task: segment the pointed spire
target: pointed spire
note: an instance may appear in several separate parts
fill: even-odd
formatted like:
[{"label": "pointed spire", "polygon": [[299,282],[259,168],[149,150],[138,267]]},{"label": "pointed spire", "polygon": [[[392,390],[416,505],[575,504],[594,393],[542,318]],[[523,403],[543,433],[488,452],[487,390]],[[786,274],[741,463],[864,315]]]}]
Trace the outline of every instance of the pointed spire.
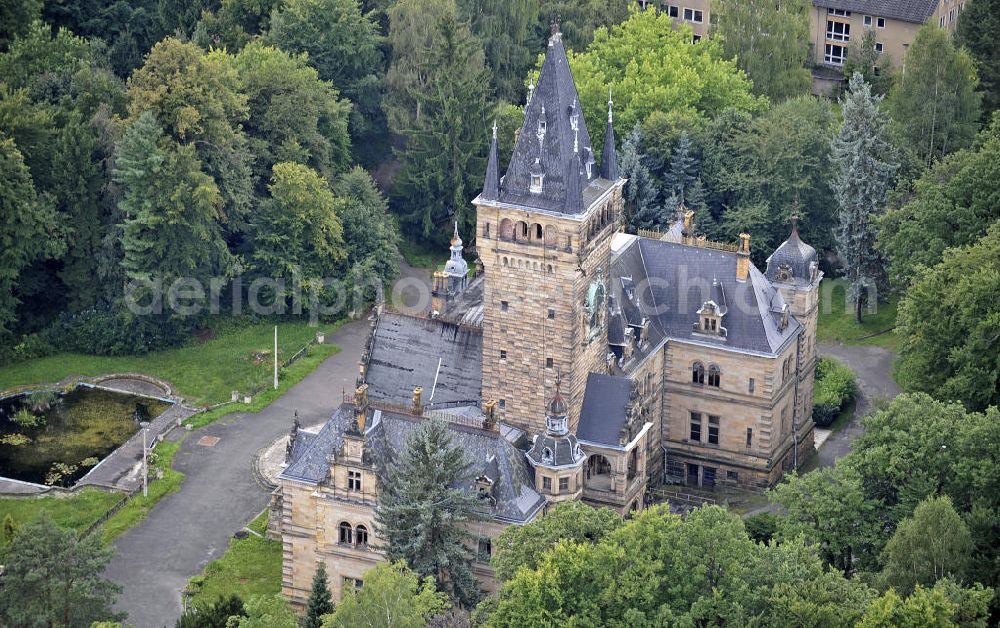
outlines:
[{"label": "pointed spire", "polygon": [[613,117],[613,103],[611,89],[609,86],[608,115],[608,119],[604,141],[600,174],[603,179],[613,181],[617,181],[619,177],[619,171],[617,162],[616,145],[615,137],[612,123]]},{"label": "pointed spire", "polygon": [[[494,119],[492,130],[492,138],[488,157],[487,168],[481,197],[485,200],[495,201],[499,199],[500,189],[500,177],[498,151],[497,130],[497,125]],[[456,225],[456,236],[457,234],[457,223]]]}]

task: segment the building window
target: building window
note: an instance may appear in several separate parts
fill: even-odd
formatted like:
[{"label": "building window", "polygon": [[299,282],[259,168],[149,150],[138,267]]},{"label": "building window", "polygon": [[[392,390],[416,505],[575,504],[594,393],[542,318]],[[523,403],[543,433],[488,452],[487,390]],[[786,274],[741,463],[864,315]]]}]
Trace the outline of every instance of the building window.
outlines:
[{"label": "building window", "polygon": [[712,467],[704,467],[702,475],[702,486],[704,487],[711,488],[715,486],[716,474],[716,468]]},{"label": "building window", "polygon": [[502,360],[506,360],[507,358],[507,351],[505,350],[500,350],[499,355],[500,359]]},{"label": "building window", "polygon": [[876,42],[874,45],[874,50],[879,53],[883,52],[884,48],[884,46],[883,42]]},{"label": "building window", "polygon": [[690,441],[701,442],[701,413],[691,412],[690,415]]},{"label": "building window", "polygon": [[840,9],[828,9],[828,14],[841,17],[851,17],[851,12],[846,10]]},{"label": "building window", "polygon": [[866,15],[864,17],[863,15],[863,20],[864,26],[868,26],[868,27],[872,26],[872,16]]},{"label": "building window", "polygon": [[568,491],[569,487],[569,477],[563,477],[559,479],[559,491],[561,492]]},{"label": "building window", "polygon": [[551,491],[552,487],[551,478],[547,477],[543,477],[542,480],[543,490],[546,491]]},{"label": "building window", "polygon": [[368,532],[366,526],[362,525],[357,525],[355,532],[355,542],[356,546],[363,548],[367,547],[368,541]]},{"label": "building window", "polygon": [[502,312],[505,312],[509,310],[509,302],[507,301],[501,301],[500,305],[501,307],[500,308]]},{"label": "building window", "polygon": [[692,383],[702,385],[705,381],[705,369],[702,363],[698,362],[695,362],[692,367]]},{"label": "building window", "polygon": [[490,223],[486,222],[488,223],[484,223],[483,233],[483,237],[486,239],[490,239]]},{"label": "building window", "polygon": [[550,308],[549,307],[547,314],[548,319],[552,320],[556,319],[555,318],[556,313],[554,309]]},{"label": "building window", "polygon": [[699,23],[703,23],[703,11],[689,8],[684,8],[683,13],[685,21],[701,24]]},{"label": "building window", "polygon": [[674,18],[679,18],[679,6],[669,5],[668,8],[668,13],[669,17]]},{"label": "building window", "polygon": [[753,378],[749,378],[748,383],[748,393],[752,394],[753,393],[755,392],[755,379]]},{"label": "building window", "polygon": [[850,42],[850,24],[838,21],[828,20],[827,23],[826,39],[841,42]]},{"label": "building window", "polygon": [[753,429],[748,427],[746,430],[746,448],[748,449],[752,448],[753,434]]},{"label": "building window", "polygon": [[719,367],[716,365],[710,365],[708,372],[708,386],[718,387],[720,386],[721,374]]},{"label": "building window", "polygon": [[362,491],[362,472],[355,470],[348,470],[348,490],[358,492]]},{"label": "building window", "polygon": [[709,416],[708,437],[708,443],[712,445],[719,445],[719,432],[720,418],[717,416]]},{"label": "building window", "polygon": [[880,29],[884,29],[886,25],[885,18],[878,17],[876,21],[876,27]]},{"label": "building window", "polygon": [[736,471],[731,471],[731,470],[726,472],[727,474],[727,480],[733,482],[738,482],[739,478],[738,472]]},{"label": "building window", "polygon": [[492,555],[492,548],[491,539],[485,537],[479,538],[477,557],[480,562],[489,562]]},{"label": "building window", "polygon": [[351,524],[347,522],[341,522],[339,525],[339,541],[341,544],[350,545],[353,543],[353,530]]},{"label": "building window", "polygon": [[347,591],[352,589],[361,589],[363,586],[363,580],[361,579],[345,576],[342,580],[343,585],[341,590]]},{"label": "building window", "polygon": [[554,362],[553,358],[549,357],[550,358],[546,358],[546,368],[550,368],[549,369],[553,368],[554,364]]},{"label": "building window", "polygon": [[505,407],[505,399],[500,399],[499,402],[499,407],[502,409],[506,408]]}]

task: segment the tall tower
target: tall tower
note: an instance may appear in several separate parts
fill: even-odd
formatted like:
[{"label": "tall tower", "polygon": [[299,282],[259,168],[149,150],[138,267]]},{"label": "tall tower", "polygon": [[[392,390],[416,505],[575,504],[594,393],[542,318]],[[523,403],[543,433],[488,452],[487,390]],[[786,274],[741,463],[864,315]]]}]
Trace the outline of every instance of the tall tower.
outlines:
[{"label": "tall tower", "polygon": [[797,363],[798,383],[796,405],[797,425],[807,426],[812,417],[812,395],[815,376],[816,358],[816,342],[819,302],[819,287],[823,274],[818,267],[818,257],[814,248],[801,240],[797,228],[798,216],[793,216],[790,237],[778,247],[767,260],[765,275],[780,292],[789,312],[803,325],[804,329],[799,341]]},{"label": "tall tower", "polygon": [[497,401],[501,419],[535,433],[544,432],[546,390],[553,388],[558,372],[563,373],[570,418],[574,424],[579,414],[588,372],[606,370],[607,281],[610,275],[610,242],[621,215],[623,179],[619,179],[614,147],[610,100],[603,158],[599,169],[559,31],[553,29],[537,85],[530,90],[523,123],[505,177],[500,177],[495,124],[482,194],[473,201],[477,208],[477,248],[485,267],[483,341],[483,395]]}]

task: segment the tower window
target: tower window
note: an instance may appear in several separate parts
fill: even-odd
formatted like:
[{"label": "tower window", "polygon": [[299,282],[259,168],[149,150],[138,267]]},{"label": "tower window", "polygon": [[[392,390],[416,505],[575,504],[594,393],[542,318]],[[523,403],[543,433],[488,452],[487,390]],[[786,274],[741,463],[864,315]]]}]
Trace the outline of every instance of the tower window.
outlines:
[{"label": "tower window", "polygon": [[567,491],[569,488],[569,477],[563,477],[559,479],[559,488],[560,492]]},{"label": "tower window", "polygon": [[555,310],[549,307],[548,312],[548,319],[552,320],[555,319]]},{"label": "tower window", "polygon": [[547,358],[546,359],[546,368],[553,368],[554,364],[554,362],[553,358],[549,357]]},{"label": "tower window", "polygon": [[507,301],[501,301],[500,306],[501,311],[504,312],[508,311],[509,307],[509,302]]},{"label": "tower window", "polygon": [[749,378],[748,385],[748,392],[752,394],[753,393],[755,392],[755,379],[753,378]]},{"label": "tower window", "polygon": [[358,492],[362,491],[362,472],[355,470],[348,470],[348,490],[351,491]]},{"label": "tower window", "polygon": [[548,477],[544,477],[542,478],[543,486],[543,490],[547,491],[551,491],[552,485],[551,480],[552,479]]},{"label": "tower window", "polygon": [[500,359],[502,360],[506,360],[507,358],[507,351],[505,350],[500,350],[499,355]]},{"label": "tower window", "polygon": [[753,434],[753,429],[748,427],[746,430],[746,448],[748,449],[752,448]]},{"label": "tower window", "polygon": [[705,370],[704,365],[700,362],[695,362],[692,367],[692,383],[702,385],[705,381]]},{"label": "tower window", "polygon": [[720,385],[721,375],[721,371],[717,365],[710,365],[708,372],[708,386],[719,387]]},{"label": "tower window", "polygon": [[502,409],[506,408],[505,407],[505,399],[499,399],[499,407]]},{"label": "tower window", "polygon": [[368,533],[367,528],[363,525],[358,525],[355,531],[355,542],[356,546],[365,547],[368,543]]},{"label": "tower window", "polygon": [[542,189],[543,175],[532,175],[529,190],[532,193],[541,193]]},{"label": "tower window", "polygon": [[347,544],[349,545],[353,543],[353,530],[351,524],[345,521],[339,524],[339,542],[342,544]]},{"label": "tower window", "polygon": [[534,226],[535,228],[535,237],[538,241],[543,239],[543,230],[542,225],[536,223]]}]

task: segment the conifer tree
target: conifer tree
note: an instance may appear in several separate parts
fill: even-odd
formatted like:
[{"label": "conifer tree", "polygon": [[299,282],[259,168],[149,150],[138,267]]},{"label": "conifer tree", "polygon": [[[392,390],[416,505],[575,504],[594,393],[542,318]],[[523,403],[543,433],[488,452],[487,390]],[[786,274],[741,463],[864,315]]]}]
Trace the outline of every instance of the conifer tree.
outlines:
[{"label": "conifer tree", "polygon": [[870,294],[886,284],[885,263],[874,247],[877,234],[876,218],[884,211],[887,195],[898,166],[894,150],[887,138],[888,117],[880,110],[881,97],[873,96],[869,86],[858,72],[850,79],[849,92],[843,103],[843,124],[838,136],[832,140],[832,159],[835,169],[833,187],[839,211],[839,225],[836,233],[837,251],[844,268],[844,274],[848,282],[848,295],[855,308],[855,318],[859,324],[862,320],[862,308],[866,300],[866,292]]},{"label": "conifer tree", "polygon": [[399,460],[382,461],[383,471],[375,514],[378,535],[387,542],[383,549],[389,561],[404,560],[420,577],[434,577],[440,590],[448,592],[454,600],[466,607],[473,605],[479,597],[478,586],[471,572],[469,551],[463,543],[470,536],[465,523],[483,518],[482,503],[478,495],[456,487],[470,484],[469,463],[461,446],[454,444],[446,423],[437,419],[424,422],[411,433]]},{"label": "conifer tree", "polygon": [[639,152],[642,139],[642,131],[638,122],[623,144],[619,161],[620,175],[627,180],[624,188],[625,212],[626,220],[633,229],[658,229],[664,222],[664,210],[658,203],[658,193],[649,168],[645,162],[645,156]]},{"label": "conifer tree", "polygon": [[311,592],[307,602],[306,616],[302,624],[303,628],[321,628],[324,616],[333,612],[334,608],[328,582],[325,565],[321,560],[314,575]]},{"label": "conifer tree", "polygon": [[677,194],[679,205],[687,207],[686,199],[689,191],[697,178],[699,165],[696,157],[692,153],[692,144],[688,134],[685,130],[680,136],[673,152],[667,176],[667,181],[672,193]]}]

